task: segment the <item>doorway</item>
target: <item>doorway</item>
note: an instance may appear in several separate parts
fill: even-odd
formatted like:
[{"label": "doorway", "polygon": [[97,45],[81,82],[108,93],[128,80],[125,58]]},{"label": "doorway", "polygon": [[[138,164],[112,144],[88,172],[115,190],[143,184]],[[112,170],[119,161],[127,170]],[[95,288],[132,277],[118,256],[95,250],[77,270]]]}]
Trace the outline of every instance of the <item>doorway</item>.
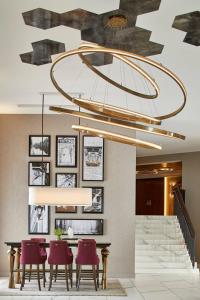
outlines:
[{"label": "doorway", "polygon": [[147,179],[137,179],[136,182],[136,215],[164,215],[164,178],[151,178]]},{"label": "doorway", "polygon": [[173,188],[177,183],[181,188],[182,184],[182,162],[163,162],[159,163],[143,164],[137,165],[136,174],[136,215],[173,215],[174,211],[174,205]]}]

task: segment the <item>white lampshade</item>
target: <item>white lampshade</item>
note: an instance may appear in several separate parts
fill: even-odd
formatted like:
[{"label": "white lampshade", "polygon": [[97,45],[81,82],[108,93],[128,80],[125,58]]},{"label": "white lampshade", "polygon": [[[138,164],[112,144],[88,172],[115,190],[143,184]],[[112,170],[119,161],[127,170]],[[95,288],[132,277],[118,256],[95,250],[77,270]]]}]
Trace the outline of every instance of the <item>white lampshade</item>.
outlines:
[{"label": "white lampshade", "polygon": [[64,188],[42,187],[29,187],[29,205],[40,205],[61,206],[91,206],[92,204],[92,189],[90,188]]}]

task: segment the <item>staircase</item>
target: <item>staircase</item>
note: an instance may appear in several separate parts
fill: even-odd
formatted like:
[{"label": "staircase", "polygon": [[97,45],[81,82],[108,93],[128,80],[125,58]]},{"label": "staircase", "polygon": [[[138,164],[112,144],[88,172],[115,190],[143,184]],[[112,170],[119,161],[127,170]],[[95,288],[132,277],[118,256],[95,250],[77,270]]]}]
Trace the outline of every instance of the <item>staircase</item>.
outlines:
[{"label": "staircase", "polygon": [[136,273],[193,273],[199,274],[196,264],[194,268],[193,268],[181,230],[179,224],[178,220],[176,216],[136,216],[136,245],[135,249],[136,253],[135,255]]}]

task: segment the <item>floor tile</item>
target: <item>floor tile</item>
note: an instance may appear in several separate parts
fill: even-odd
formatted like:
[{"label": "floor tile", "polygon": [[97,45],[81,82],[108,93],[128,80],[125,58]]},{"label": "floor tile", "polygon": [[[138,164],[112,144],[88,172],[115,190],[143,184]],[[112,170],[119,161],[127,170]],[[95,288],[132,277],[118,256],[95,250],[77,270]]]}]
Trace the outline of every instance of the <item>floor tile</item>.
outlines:
[{"label": "floor tile", "polygon": [[[89,300],[87,299],[92,300],[107,300],[107,297],[105,296],[70,296],[70,300]],[[57,300],[56,298],[55,300]]]},{"label": "floor tile", "polygon": [[182,289],[170,289],[173,293],[180,297],[180,299],[187,300],[200,300],[200,288],[190,288],[184,289],[180,288]]},{"label": "floor tile", "polygon": [[70,297],[68,296],[56,296],[52,297],[52,300],[70,300]]},{"label": "floor tile", "polygon": [[194,285],[193,287],[194,283],[185,281],[186,280],[176,280],[172,281],[163,281],[162,284],[163,285],[170,289],[174,289],[172,288],[178,289],[180,288],[185,289],[194,287]]},{"label": "floor tile", "polygon": [[[135,299],[133,300],[144,300],[143,296],[142,296],[136,288],[127,288],[126,291],[128,297],[124,297],[124,299],[129,300],[129,299],[131,300]],[[108,300],[112,300],[114,299],[110,299]]]},{"label": "floor tile", "polygon": [[180,298],[172,293],[173,292],[167,291],[161,291],[159,292],[155,292],[143,293],[142,296],[143,296],[145,300],[180,300]]}]

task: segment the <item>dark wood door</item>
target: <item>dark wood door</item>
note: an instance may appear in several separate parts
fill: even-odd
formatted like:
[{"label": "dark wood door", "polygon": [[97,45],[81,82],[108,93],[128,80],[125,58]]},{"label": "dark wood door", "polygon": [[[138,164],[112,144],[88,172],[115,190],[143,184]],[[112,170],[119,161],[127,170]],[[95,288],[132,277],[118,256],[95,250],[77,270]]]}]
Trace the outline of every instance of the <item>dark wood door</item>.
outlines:
[{"label": "dark wood door", "polygon": [[163,215],[164,213],[164,178],[153,178],[151,179],[137,179],[136,182],[136,215]]}]

